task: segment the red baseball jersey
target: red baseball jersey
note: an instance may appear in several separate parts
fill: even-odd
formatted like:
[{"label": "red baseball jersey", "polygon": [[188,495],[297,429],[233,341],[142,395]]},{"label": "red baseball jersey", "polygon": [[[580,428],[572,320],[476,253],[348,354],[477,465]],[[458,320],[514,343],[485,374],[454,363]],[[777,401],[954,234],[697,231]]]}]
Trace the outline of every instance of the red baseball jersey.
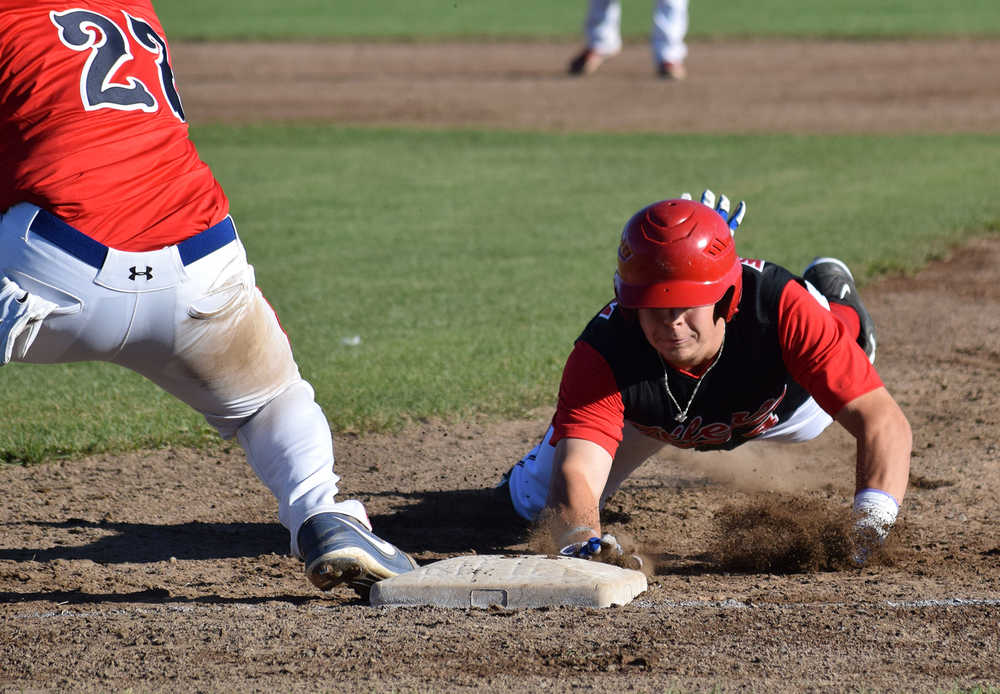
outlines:
[{"label": "red baseball jersey", "polygon": [[50,211],[89,236],[109,246],[126,251],[147,251],[173,244],[218,223],[228,214],[229,202],[208,166],[201,161],[191,140],[173,75],[165,34],[148,0],[0,0],[0,211],[18,202],[30,202]]}]

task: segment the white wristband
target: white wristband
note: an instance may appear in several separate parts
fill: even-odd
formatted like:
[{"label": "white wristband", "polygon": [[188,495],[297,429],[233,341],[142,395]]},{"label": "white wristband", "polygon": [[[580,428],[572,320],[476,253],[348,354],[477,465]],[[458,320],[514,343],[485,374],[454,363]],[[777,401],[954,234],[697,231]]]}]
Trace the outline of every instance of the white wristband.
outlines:
[{"label": "white wristband", "polygon": [[875,530],[883,537],[888,533],[889,527],[893,525],[898,515],[899,505],[896,499],[886,492],[872,488],[867,488],[858,492],[854,497],[853,510],[858,519],[857,524],[861,526],[869,527]]}]

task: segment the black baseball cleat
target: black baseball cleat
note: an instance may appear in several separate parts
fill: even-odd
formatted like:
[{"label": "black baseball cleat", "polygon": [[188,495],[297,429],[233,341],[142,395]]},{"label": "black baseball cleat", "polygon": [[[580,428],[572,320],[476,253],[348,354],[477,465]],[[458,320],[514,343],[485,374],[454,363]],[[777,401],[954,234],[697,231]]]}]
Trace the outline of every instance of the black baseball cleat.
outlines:
[{"label": "black baseball cleat", "polygon": [[328,590],[342,583],[348,583],[363,599],[368,599],[371,587],[375,582],[407,572],[419,566],[411,557],[388,542],[376,536],[359,521],[347,515],[327,512],[311,517],[301,527],[298,534],[298,544],[305,563],[305,572],[311,582],[321,590]]},{"label": "black baseball cleat", "polygon": [[870,362],[874,363],[877,344],[877,336],[874,322],[859,298],[853,276],[846,264],[837,259],[829,257],[817,257],[804,270],[802,277],[811,284],[825,297],[830,301],[851,307],[859,315],[860,331],[857,341],[868,357]]},{"label": "black baseball cleat", "polygon": [[589,47],[587,47],[574,57],[570,63],[568,69],[568,74],[576,76],[583,76],[593,74],[607,60],[617,54],[617,51],[612,53],[601,53]]}]

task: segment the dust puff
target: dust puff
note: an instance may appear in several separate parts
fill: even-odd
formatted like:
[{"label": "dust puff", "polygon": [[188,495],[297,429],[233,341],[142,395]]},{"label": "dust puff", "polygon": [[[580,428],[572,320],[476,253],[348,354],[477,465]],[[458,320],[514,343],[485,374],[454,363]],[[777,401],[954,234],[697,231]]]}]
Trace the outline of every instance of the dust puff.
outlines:
[{"label": "dust puff", "polygon": [[853,569],[850,514],[842,508],[833,508],[811,499],[775,493],[760,495],[747,505],[725,507],[715,515],[715,536],[708,553],[713,563],[723,570],[738,572],[757,572],[781,574]]},{"label": "dust puff", "polygon": [[750,493],[775,492],[789,495],[800,494],[809,490],[819,490],[829,486],[829,465],[819,460],[804,458],[797,447],[766,441],[728,451],[668,451],[674,464],[686,467],[716,483]]}]

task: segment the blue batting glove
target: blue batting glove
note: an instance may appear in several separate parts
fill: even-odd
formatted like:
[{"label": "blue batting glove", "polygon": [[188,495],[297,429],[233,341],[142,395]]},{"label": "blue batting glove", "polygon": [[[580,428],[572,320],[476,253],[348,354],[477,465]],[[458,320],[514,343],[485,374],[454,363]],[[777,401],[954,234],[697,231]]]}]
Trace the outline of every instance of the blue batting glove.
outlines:
[{"label": "blue batting glove", "polygon": [[597,537],[592,537],[585,541],[570,544],[562,548],[559,553],[562,556],[572,557],[586,559],[590,559],[601,551],[601,539]]},{"label": "blue batting glove", "polygon": [[[723,218],[733,235],[744,219],[747,209],[745,201],[740,201],[735,210],[730,215],[730,200],[724,194],[720,194],[717,200],[716,195],[713,191],[706,189],[702,194],[700,202],[716,211]],[[690,193],[682,193],[681,199],[691,200],[692,198]]]}]

